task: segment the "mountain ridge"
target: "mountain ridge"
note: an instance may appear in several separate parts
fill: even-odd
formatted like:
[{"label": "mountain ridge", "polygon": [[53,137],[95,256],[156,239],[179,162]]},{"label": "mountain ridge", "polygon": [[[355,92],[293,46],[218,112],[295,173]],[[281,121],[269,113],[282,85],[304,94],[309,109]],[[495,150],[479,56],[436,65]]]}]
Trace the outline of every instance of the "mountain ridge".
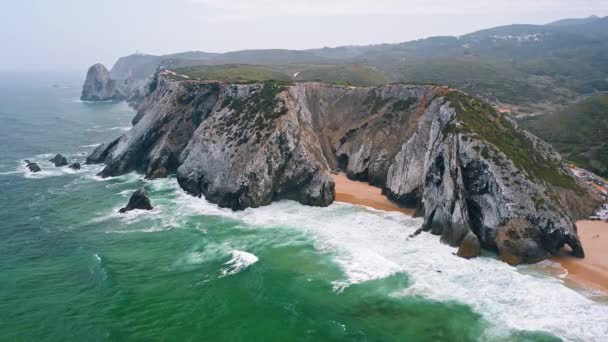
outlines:
[{"label": "mountain ridge", "polygon": [[[140,81],[150,77],[158,70],[200,66],[240,64],[267,67],[278,69],[294,80],[315,80],[292,77],[295,73],[324,75],[323,69],[330,67],[338,68],[359,65],[378,72],[390,82],[445,84],[481,97],[497,105],[507,104],[516,115],[524,115],[549,112],[575,101],[580,96],[608,90],[608,16],[593,21],[570,25],[511,25],[482,30],[457,37],[453,36],[433,37],[400,43],[299,50],[274,49],[233,51],[224,53],[188,52],[160,56],[144,55],[133,55],[120,58],[111,70],[112,77],[128,89],[140,86]],[[469,69],[471,73],[462,73],[462,69]]]}]

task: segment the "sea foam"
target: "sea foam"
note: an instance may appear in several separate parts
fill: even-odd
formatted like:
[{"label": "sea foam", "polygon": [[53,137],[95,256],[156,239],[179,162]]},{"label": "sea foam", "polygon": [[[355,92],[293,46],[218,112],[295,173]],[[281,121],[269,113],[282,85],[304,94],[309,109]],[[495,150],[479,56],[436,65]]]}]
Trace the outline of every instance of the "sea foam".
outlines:
[{"label": "sea foam", "polygon": [[225,263],[225,267],[221,269],[221,277],[223,277],[239,273],[240,272],[258,261],[258,257],[253,254],[244,251],[236,250],[231,251],[231,259]]},{"label": "sea foam", "polygon": [[[399,213],[390,213],[337,203],[325,208],[307,207],[292,201],[281,201],[265,207],[234,212],[216,206],[201,198],[188,196],[178,189],[175,180],[163,180],[176,187],[176,208],[172,215],[211,215],[240,220],[253,229],[290,229],[305,233],[315,241],[315,246],[319,251],[332,254],[336,263],[343,269],[345,279],[335,284],[337,292],[345,286],[385,277],[400,272],[407,273],[411,281],[409,286],[393,293],[392,296],[418,296],[437,301],[455,301],[469,305],[489,322],[488,338],[506,337],[516,330],[546,331],[571,341],[603,341],[608,335],[608,306],[591,300],[584,295],[566,286],[562,280],[543,272],[541,267],[535,272],[534,266],[514,267],[491,257],[479,257],[468,261],[455,255],[456,249],[440,243],[438,237],[425,233],[410,238],[423,222]],[[257,260],[251,256],[238,254],[229,262],[236,265]]]}]

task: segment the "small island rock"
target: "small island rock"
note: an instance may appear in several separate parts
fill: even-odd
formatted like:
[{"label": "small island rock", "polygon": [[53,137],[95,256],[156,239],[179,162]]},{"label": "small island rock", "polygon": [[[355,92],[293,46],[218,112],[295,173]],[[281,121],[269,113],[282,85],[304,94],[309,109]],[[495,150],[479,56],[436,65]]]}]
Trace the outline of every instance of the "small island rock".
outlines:
[{"label": "small island rock", "polygon": [[120,209],[118,213],[125,213],[134,209],[151,210],[153,209],[152,205],[151,205],[148,193],[143,187],[135,192],[133,194],[129,200],[127,206]]},{"label": "small island rock", "polygon": [[125,99],[126,97],[119,88],[117,82],[111,78],[110,73],[103,64],[98,63],[94,65],[88,70],[85,82],[82,89],[81,100],[86,101],[120,101]]},{"label": "small island rock", "polygon": [[25,160],[26,166],[30,171],[34,173],[42,171],[41,170],[37,163],[30,162],[29,160]]},{"label": "small island rock", "polygon": [[56,167],[60,167],[63,166],[68,165],[68,161],[67,160],[64,156],[60,154],[56,154],[53,158],[49,160],[49,161],[53,162]]}]

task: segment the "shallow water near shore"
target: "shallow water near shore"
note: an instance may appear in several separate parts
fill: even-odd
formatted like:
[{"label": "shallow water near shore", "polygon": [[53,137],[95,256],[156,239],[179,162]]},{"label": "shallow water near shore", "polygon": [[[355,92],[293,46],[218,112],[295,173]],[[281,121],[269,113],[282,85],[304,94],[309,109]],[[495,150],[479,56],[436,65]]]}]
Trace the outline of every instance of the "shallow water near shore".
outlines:
[{"label": "shallow water near shore", "polygon": [[[324,208],[307,207],[287,200],[262,208],[233,212],[181,192],[174,178],[147,181],[135,173],[103,180],[95,176],[101,166],[86,166],[78,172],[52,166],[47,160],[56,152],[81,162],[96,144],[112,140],[128,127],[134,112],[123,103],[85,103],[77,101],[81,79],[76,75],[57,75],[28,79],[26,75],[12,81],[10,77],[0,77],[0,136],[3,142],[0,157],[0,218],[0,330],[6,340],[34,340],[57,341],[105,340],[312,341],[549,341],[558,340],[603,341],[608,334],[608,305],[589,299],[589,294],[568,288],[541,265],[513,268],[488,256],[468,261],[454,256],[455,249],[439,244],[437,237],[425,234],[409,238],[422,222],[400,213],[391,213],[340,203]],[[150,191],[154,211],[116,214],[132,192],[143,185]],[[34,175],[24,168],[24,158],[38,163],[44,171]],[[67,88],[51,88],[58,81]]]}]

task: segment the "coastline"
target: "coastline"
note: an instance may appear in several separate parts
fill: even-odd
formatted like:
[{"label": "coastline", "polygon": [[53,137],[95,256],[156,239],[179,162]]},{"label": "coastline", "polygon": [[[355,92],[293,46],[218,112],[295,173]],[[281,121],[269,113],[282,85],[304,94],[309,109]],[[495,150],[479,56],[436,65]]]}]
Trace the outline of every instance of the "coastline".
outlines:
[{"label": "coastline", "polygon": [[575,258],[567,255],[555,257],[552,260],[561,264],[568,272],[566,279],[573,282],[575,284],[586,288],[590,287],[608,293],[608,223],[601,221],[577,221],[577,226],[579,238],[585,251],[585,259]]},{"label": "coastline", "polygon": [[[576,258],[566,255],[554,257],[550,260],[558,263],[566,270],[567,274],[563,280],[577,286],[587,289],[598,290],[608,294],[608,223],[600,221],[577,221],[578,234],[586,254],[584,259]],[[366,206],[381,210],[400,212],[410,216],[414,215],[414,210],[402,207],[391,201],[381,193],[381,189],[370,185],[364,182],[350,180],[343,172],[333,176],[335,181],[336,201]]]},{"label": "coastline", "polygon": [[388,211],[394,211],[401,212],[412,217],[415,211],[412,209],[401,207],[394,202],[390,201],[387,197],[383,195],[381,189],[364,182],[356,181],[348,179],[345,173],[340,173],[336,175],[333,175],[335,183],[336,201],[359,205],[367,206],[376,209]]}]

